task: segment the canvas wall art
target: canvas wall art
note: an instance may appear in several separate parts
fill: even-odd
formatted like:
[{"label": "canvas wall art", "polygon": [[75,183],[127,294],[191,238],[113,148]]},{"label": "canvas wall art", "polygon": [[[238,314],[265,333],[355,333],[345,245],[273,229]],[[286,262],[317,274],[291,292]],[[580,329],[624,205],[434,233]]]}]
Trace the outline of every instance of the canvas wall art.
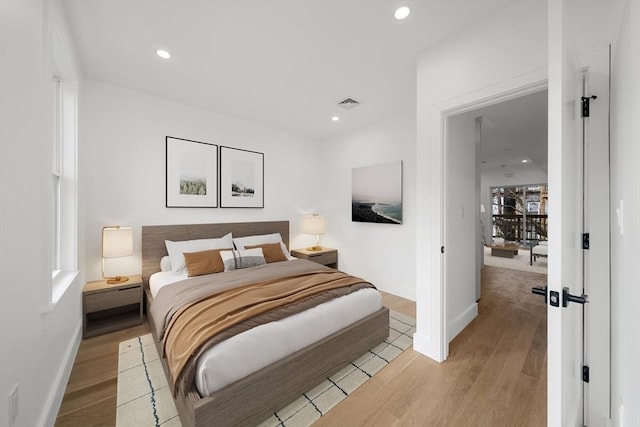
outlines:
[{"label": "canvas wall art", "polygon": [[396,224],[402,224],[402,160],[357,168],[352,168],[352,222],[366,222]]},{"label": "canvas wall art", "polygon": [[222,146],[220,148],[220,195],[221,193],[220,206],[223,208],[235,207],[264,208],[264,154],[257,152]]},{"label": "canvas wall art", "polygon": [[218,145],[166,136],[166,207],[217,207]]}]

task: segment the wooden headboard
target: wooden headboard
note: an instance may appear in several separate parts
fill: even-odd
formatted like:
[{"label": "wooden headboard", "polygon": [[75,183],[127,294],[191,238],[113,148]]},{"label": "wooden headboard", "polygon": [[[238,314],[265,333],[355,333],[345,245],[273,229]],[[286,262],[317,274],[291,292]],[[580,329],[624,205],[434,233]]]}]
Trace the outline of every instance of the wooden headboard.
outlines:
[{"label": "wooden headboard", "polygon": [[213,224],[160,225],[148,226],[142,226],[142,239],[141,243],[142,263],[142,275],[145,286],[147,286],[150,275],[160,270],[160,261],[162,257],[168,255],[165,244],[165,240],[179,241],[197,239],[221,237],[230,232],[236,237],[244,237],[248,236],[275,233],[280,233],[285,244],[289,249],[289,221],[273,221],[268,222],[223,223]]}]

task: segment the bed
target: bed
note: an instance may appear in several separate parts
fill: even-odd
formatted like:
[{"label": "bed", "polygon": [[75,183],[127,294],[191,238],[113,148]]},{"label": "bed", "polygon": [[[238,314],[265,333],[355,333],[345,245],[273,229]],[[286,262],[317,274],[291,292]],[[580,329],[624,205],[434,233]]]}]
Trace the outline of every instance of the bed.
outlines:
[{"label": "bed", "polygon": [[[388,337],[389,312],[383,305],[373,311],[342,326],[337,330],[290,353],[286,354],[258,369],[229,383],[201,394],[202,381],[177,382],[175,400],[183,427],[194,426],[256,425],[312,387],[337,371]],[[289,239],[289,221],[242,223],[142,226],[142,265],[146,307],[150,327],[160,354],[164,354],[164,347],[158,336],[159,315],[150,309],[155,299],[148,282],[153,273],[159,273],[161,260],[167,255],[165,240],[178,241],[208,238],[219,238],[231,232],[234,238],[279,233],[287,250]],[[309,261],[298,260],[290,262],[275,263],[285,266],[276,268],[293,268]],[[166,358],[161,358],[166,376],[171,379]],[[322,306],[337,305],[350,294]],[[259,266],[255,270],[273,268],[270,266]],[[299,317],[305,316],[313,310],[305,310]],[[329,269],[318,264],[317,268]]]}]

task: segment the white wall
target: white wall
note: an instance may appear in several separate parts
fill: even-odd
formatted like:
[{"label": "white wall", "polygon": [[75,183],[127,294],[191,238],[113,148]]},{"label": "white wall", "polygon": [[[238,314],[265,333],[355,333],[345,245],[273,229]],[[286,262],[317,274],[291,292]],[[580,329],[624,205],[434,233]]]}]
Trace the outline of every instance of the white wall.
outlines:
[{"label": "white wall", "polygon": [[[80,170],[81,192],[85,220],[86,256],[85,271],[88,280],[100,278],[101,272],[101,228],[106,225],[121,225],[134,227],[134,257],[122,260],[122,274],[139,274],[141,270],[140,247],[141,225],[250,221],[291,220],[291,244],[293,248],[307,244],[307,236],[301,234],[302,214],[318,210],[321,202],[318,191],[323,182],[317,178],[320,169],[318,161],[319,149],[314,140],[212,112],[92,80],[85,80],[83,87],[80,124]],[[200,208],[165,208],[165,139],[166,135],[192,140],[245,149],[264,153],[264,209]]]},{"label": "white wall", "polygon": [[51,135],[52,111],[47,107],[53,105],[51,54],[54,28],[60,38],[72,64],[74,54],[68,38],[67,28],[56,1],[10,1],[2,0],[0,5],[0,129],[2,152],[0,159],[1,196],[0,215],[0,269],[3,273],[0,289],[0,319],[2,343],[0,371],[0,426],[9,426],[8,396],[14,385],[18,385],[19,407],[15,426],[53,425],[80,338],[81,326],[81,275],[71,285],[56,304],[51,304],[53,198],[51,190]]},{"label": "white wall", "polygon": [[479,167],[479,159],[476,152],[476,122],[472,115],[457,115],[448,120],[445,154],[446,160],[445,222],[447,237],[444,244],[446,256],[445,274],[448,286],[446,291],[447,319],[447,340],[451,341],[467,324],[477,316],[476,287],[480,272],[480,264],[472,261],[477,259],[480,243],[476,238],[479,225],[479,202],[476,191],[479,185],[476,174]]},{"label": "white wall", "polygon": [[[385,120],[363,129],[322,141],[322,166],[316,178],[323,188],[323,199],[320,205],[327,221],[327,234],[322,237],[322,244],[339,249],[339,268],[349,273],[362,277],[373,283],[380,289],[415,301],[415,247],[416,223],[415,200],[416,195],[415,180],[415,111],[410,111]],[[389,162],[403,160],[403,221],[402,225],[351,222],[351,176],[353,168]]]},{"label": "white wall", "polygon": [[[627,5],[619,38],[612,48],[611,101],[611,213],[612,231],[611,236],[612,336],[611,361],[612,365],[611,378],[612,417],[614,426],[629,426],[640,425],[640,376],[637,366],[640,359],[640,336],[638,332],[637,307],[640,300],[640,287],[638,283],[637,263],[640,258],[640,192],[637,187],[640,182],[640,123],[638,119],[640,112],[640,85],[637,80],[640,73],[640,3],[631,0]],[[623,204],[623,230],[620,229],[616,211]]]},{"label": "white wall", "polygon": [[[443,360],[446,356],[446,338],[442,328],[443,309],[442,266],[440,247],[443,243],[442,181],[443,155],[442,147],[443,117],[450,109],[471,104],[526,85],[534,85],[546,79],[546,52],[547,19],[545,2],[519,2],[513,6],[499,12],[493,16],[470,27],[465,31],[425,52],[418,59],[417,86],[417,211],[421,212],[420,221],[416,226],[417,236],[417,331],[414,337],[414,348],[436,360]],[[447,314],[447,318],[455,318],[463,313]]]}]

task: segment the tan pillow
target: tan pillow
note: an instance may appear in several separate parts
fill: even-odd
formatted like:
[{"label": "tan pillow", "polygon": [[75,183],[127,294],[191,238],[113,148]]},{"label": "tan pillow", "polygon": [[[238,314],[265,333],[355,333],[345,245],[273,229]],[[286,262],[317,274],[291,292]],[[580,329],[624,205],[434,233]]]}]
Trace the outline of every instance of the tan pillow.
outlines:
[{"label": "tan pillow", "polygon": [[266,263],[271,263],[275,262],[286,261],[287,259],[282,250],[280,243],[265,243],[265,244],[245,246],[245,249],[260,248],[263,250],[263,253]]},{"label": "tan pillow", "polygon": [[215,273],[224,272],[224,265],[220,255],[220,251],[227,250],[232,250],[224,248],[225,249],[214,249],[195,252],[187,252],[183,253],[186,267],[189,277]]}]

